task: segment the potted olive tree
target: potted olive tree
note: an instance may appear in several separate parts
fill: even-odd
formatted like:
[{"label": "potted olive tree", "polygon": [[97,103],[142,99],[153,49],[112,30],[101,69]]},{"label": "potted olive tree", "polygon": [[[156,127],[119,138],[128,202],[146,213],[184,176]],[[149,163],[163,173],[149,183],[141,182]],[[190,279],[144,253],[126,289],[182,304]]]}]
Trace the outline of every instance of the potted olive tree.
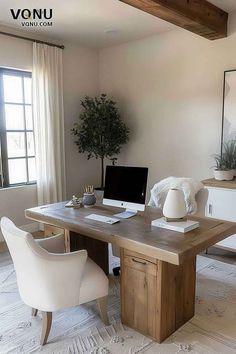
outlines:
[{"label": "potted olive tree", "polygon": [[87,153],[87,159],[93,158],[100,159],[101,163],[100,187],[95,189],[100,190],[104,190],[104,165],[105,159],[109,159],[114,164],[117,159],[115,156],[119,154],[123,144],[127,143],[129,136],[129,130],[121,118],[116,104],[113,100],[108,98],[106,94],[101,94],[100,96],[94,98],[87,96],[81,101],[81,103],[83,110],[79,118],[79,122],[74,123],[74,127],[71,131],[76,138],[75,143],[78,147],[78,151],[81,153]]},{"label": "potted olive tree", "polygon": [[214,178],[217,180],[231,180],[234,178],[236,166],[236,143],[235,139],[230,141],[223,144],[222,152],[223,153],[214,155],[215,161]]}]

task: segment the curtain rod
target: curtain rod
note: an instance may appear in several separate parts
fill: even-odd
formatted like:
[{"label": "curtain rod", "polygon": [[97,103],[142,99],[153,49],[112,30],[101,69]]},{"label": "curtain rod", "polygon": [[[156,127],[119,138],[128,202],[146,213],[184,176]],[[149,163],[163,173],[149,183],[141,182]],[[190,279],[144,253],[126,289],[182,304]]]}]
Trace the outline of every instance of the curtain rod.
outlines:
[{"label": "curtain rod", "polygon": [[18,35],[16,35],[14,34],[1,31],[0,30],[0,34],[15,38],[26,40],[33,42],[44,44],[51,46],[61,48],[59,49],[63,49],[65,48],[64,45],[59,45],[52,43],[44,41],[39,40],[26,37]]}]

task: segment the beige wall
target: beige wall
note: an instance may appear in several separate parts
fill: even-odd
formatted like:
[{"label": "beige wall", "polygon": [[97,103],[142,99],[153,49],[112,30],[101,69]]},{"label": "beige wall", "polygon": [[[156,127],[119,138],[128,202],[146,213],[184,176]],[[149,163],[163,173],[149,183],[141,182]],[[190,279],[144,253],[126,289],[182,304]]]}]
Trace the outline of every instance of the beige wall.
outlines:
[{"label": "beige wall", "polygon": [[170,175],[192,177],[200,179],[212,176],[211,166],[214,162],[211,155],[218,152],[220,148],[223,72],[227,69],[236,69],[236,38],[235,34],[226,39],[215,41],[209,41],[184,30],[175,30],[141,40],[105,49],[100,52],[99,68],[100,74],[100,91],[109,93],[118,101],[124,118],[131,129],[130,143],[126,146],[118,161],[125,164],[145,166],[149,167],[149,188],[157,181]]},{"label": "beige wall", "polygon": [[36,194],[36,188],[34,184],[29,186],[24,186],[16,187],[1,189],[0,192],[0,216],[7,216],[11,218],[16,224],[20,226],[24,226],[30,223],[30,221],[24,218],[24,210],[28,208],[36,206],[37,201]]},{"label": "beige wall", "polygon": [[66,43],[66,48],[64,51],[64,91],[65,125],[66,158],[67,180],[67,194],[69,199],[74,193],[81,195],[83,188],[86,184],[92,184],[97,185],[99,180],[97,173],[98,161],[93,159],[88,161],[85,155],[79,154],[76,146],[74,143],[74,136],[71,135],[71,130],[75,121],[77,120],[81,111],[81,106],[80,101],[85,95],[89,95],[93,96],[98,94],[98,52],[94,50],[76,47]]},{"label": "beige wall", "polygon": [[[65,42],[64,59],[64,96],[65,118],[66,155],[67,181],[67,191],[68,197],[75,193],[80,193],[82,190],[81,186],[87,183],[95,183],[99,180],[97,174],[97,162],[92,160],[88,162],[83,156],[79,155],[73,142],[73,138],[70,133],[73,123],[78,117],[80,108],[80,99],[86,94],[93,95],[98,93],[98,55],[97,51],[84,48],[80,48]],[[37,204],[36,186],[27,186],[24,187],[0,190],[0,216],[5,215],[11,217],[19,227],[31,223],[24,218],[24,210]],[[32,43],[0,35],[0,66],[26,70],[32,70]],[[0,234],[0,242],[2,238]]]}]

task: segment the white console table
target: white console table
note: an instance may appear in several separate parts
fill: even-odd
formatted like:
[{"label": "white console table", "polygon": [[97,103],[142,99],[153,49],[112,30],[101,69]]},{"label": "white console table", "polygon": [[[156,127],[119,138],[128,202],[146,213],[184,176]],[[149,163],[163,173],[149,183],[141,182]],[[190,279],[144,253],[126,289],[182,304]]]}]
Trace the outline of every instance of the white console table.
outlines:
[{"label": "white console table", "polygon": [[[207,192],[206,197],[205,212],[205,216],[212,218],[220,219],[228,221],[236,221],[236,178],[232,181],[218,181],[214,179],[208,179],[201,182],[204,184],[204,185]],[[236,252],[236,234],[235,234],[217,243],[215,246],[216,247],[229,251]]]}]

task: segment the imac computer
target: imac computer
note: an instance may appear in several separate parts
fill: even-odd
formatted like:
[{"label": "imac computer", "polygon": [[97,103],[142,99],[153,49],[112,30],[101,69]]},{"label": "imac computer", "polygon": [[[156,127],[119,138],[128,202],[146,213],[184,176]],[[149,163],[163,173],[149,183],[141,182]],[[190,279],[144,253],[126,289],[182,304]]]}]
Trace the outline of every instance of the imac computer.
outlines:
[{"label": "imac computer", "polygon": [[106,170],[105,185],[103,204],[117,207],[121,207],[126,208],[125,212],[114,215],[120,218],[128,218],[133,216],[137,214],[137,211],[145,211],[145,203],[147,180],[148,172],[148,168],[138,167],[109,166],[108,166],[107,166]]}]

